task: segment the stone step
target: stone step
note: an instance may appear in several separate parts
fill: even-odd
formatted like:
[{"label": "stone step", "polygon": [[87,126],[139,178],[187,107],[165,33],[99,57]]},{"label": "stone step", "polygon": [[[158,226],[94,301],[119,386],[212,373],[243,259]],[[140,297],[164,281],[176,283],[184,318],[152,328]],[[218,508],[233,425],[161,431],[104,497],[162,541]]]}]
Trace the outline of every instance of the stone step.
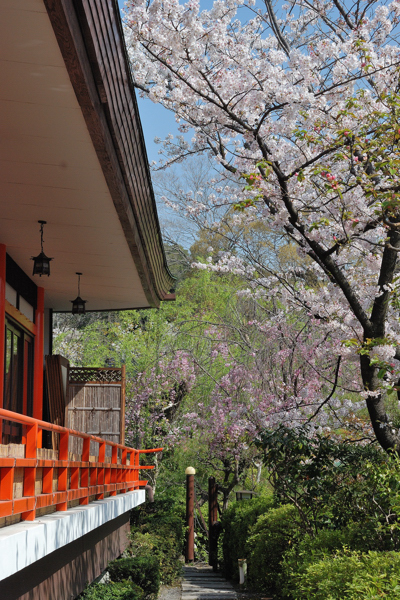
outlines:
[{"label": "stone step", "polygon": [[223,577],[210,575],[204,576],[192,575],[184,574],[184,579],[196,581],[226,581]]},{"label": "stone step", "polygon": [[203,581],[208,581],[211,583],[225,583],[226,581],[225,579],[214,577],[211,580],[211,577],[185,577],[185,581],[189,581],[191,583],[203,583]]},{"label": "stone step", "polygon": [[185,582],[183,582],[182,587],[183,590],[223,590],[229,591],[234,589],[232,586],[226,585],[226,583],[215,584],[207,583],[200,585],[193,584],[189,584]]},{"label": "stone step", "polygon": [[188,566],[184,566],[184,578],[182,582],[182,593],[181,600],[238,600],[238,595],[231,583],[227,581],[219,574],[214,572],[211,566],[205,565],[200,567]]},{"label": "stone step", "polygon": [[218,586],[225,586],[229,588],[233,588],[232,587],[231,583],[223,579],[215,580],[217,579],[204,579],[200,580],[196,579],[192,579],[184,578],[183,583],[185,583],[196,586],[197,585],[202,586],[206,585],[211,586],[215,585]]},{"label": "stone step", "polygon": [[206,600],[210,599],[219,598],[226,600],[237,600],[239,595],[235,592],[226,593],[222,593],[218,591],[214,592],[196,592],[198,593],[192,592],[182,592],[181,600]]}]

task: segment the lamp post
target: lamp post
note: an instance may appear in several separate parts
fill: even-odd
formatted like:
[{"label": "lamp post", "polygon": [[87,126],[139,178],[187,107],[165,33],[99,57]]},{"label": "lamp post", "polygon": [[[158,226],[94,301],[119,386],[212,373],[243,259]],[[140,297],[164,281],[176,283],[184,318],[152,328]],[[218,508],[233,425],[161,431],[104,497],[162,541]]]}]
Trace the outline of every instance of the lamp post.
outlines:
[{"label": "lamp post", "polygon": [[194,476],[196,472],[192,466],[185,469],[186,479],[186,521],[187,529],[186,536],[185,563],[194,562],[194,496],[195,492],[194,487]]}]

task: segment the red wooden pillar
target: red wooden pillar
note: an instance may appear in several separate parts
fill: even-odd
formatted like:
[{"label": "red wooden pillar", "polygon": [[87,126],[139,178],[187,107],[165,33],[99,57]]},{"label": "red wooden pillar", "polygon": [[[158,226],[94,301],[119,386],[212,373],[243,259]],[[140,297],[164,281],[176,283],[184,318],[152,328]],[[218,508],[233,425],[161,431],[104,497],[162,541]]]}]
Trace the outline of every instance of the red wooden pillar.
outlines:
[{"label": "red wooden pillar", "polygon": [[[0,244],[0,408],[4,408],[4,375],[5,353],[5,301],[6,279],[6,247],[4,244]],[[0,419],[0,444],[2,441],[2,436],[3,424],[2,419]]]},{"label": "red wooden pillar", "polygon": [[186,519],[187,531],[186,536],[185,563],[194,562],[194,496],[195,492],[194,485],[194,476],[196,472],[193,467],[188,467],[185,472],[186,476]]},{"label": "red wooden pillar", "polygon": [[[37,307],[35,316],[36,332],[34,347],[34,378],[33,401],[33,417],[42,420],[43,416],[43,375],[44,353],[44,288],[38,287],[37,290]],[[42,432],[40,429],[38,443],[38,447],[42,447]]]}]

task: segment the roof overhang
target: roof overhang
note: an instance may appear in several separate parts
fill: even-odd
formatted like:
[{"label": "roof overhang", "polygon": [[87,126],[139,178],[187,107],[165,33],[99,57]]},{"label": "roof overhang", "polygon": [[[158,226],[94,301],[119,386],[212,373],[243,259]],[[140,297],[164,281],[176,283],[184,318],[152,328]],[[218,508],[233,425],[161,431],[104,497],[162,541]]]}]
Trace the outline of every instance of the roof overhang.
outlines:
[{"label": "roof overhang", "polygon": [[0,9],[0,243],[6,244],[8,253],[30,277],[32,272],[32,257],[40,252],[39,219],[45,220],[44,251],[53,258],[50,277],[32,277],[35,283],[45,288],[46,305],[57,311],[70,310],[72,300],[77,294],[77,272],[82,272],[81,291],[89,310],[107,310],[155,306],[163,299],[174,299],[169,292],[174,283],[166,265],[142,132],[123,39],[117,2],[106,0],[4,0]]}]

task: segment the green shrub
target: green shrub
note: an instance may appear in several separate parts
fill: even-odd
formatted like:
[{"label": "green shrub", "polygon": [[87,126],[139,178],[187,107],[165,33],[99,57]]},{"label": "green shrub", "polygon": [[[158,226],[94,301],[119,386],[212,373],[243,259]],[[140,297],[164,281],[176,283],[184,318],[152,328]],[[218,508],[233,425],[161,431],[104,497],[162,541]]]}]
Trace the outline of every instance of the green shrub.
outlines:
[{"label": "green shrub", "polygon": [[290,505],[285,505],[278,508],[272,509],[259,517],[251,529],[247,544],[248,582],[251,587],[259,591],[276,591],[277,581],[282,570],[282,563],[285,552],[289,550],[295,539],[298,532],[299,526],[296,520],[296,509]]},{"label": "green shrub", "polygon": [[269,479],[279,504],[292,503],[298,508],[300,525],[305,533],[312,532],[314,535],[323,528],[340,529],[353,522],[358,522],[361,528],[373,529],[379,550],[400,550],[400,530],[395,516],[400,510],[400,459],[395,455],[391,456],[371,444],[366,446],[338,441],[324,435],[312,435],[307,426],[293,429],[282,425],[276,429],[262,432],[261,440],[256,444],[263,449],[263,460],[268,469]]},{"label": "green shrub", "polygon": [[158,593],[160,585],[160,565],[159,558],[155,555],[147,552],[136,556],[125,558],[121,558],[111,562],[108,567],[108,571],[112,582],[121,582],[125,580],[130,580],[135,584],[141,587],[147,597],[156,597]]},{"label": "green shrub", "polygon": [[144,552],[150,552],[158,557],[160,565],[160,578],[162,583],[171,584],[181,575],[182,565],[180,558],[183,550],[185,533],[185,517],[184,508],[179,502],[167,499],[147,505],[143,505],[136,510],[132,512],[131,523],[132,540],[129,552],[133,555],[138,555]]},{"label": "green shrub", "polygon": [[223,534],[222,537],[222,546],[223,558],[222,567],[223,575],[229,579],[238,580],[239,576],[238,567],[238,559],[243,558],[247,558],[247,549],[246,544],[250,528],[255,524],[259,516],[270,510],[274,505],[272,496],[267,496],[233,503],[224,513],[222,517]]},{"label": "green shrub", "polygon": [[347,528],[339,530],[322,530],[314,537],[306,535],[299,541],[285,554],[282,567],[282,574],[279,583],[280,593],[287,597],[291,597],[293,592],[297,587],[302,575],[309,566],[315,563],[326,560],[330,560],[333,555],[348,550],[356,551],[360,553],[366,553],[370,551],[379,549],[380,542],[373,529],[368,530],[358,524],[351,524]]},{"label": "green shrub", "polygon": [[376,600],[381,597],[390,600],[400,600],[400,580],[399,576],[400,564],[400,553],[394,552],[379,552],[373,551],[366,553],[361,553],[345,550],[308,565],[304,571],[298,574],[295,585],[290,596],[295,600],[351,600]]},{"label": "green shrub", "polygon": [[122,582],[115,583],[111,582],[106,584],[95,584],[90,586],[81,594],[80,598],[83,600],[144,600],[144,591],[138,586],[129,581],[120,581]]},{"label": "green shrub", "polygon": [[160,578],[161,582],[168,585],[173,583],[181,574],[182,566],[180,559],[182,552],[181,544],[177,540],[173,532],[167,527],[160,526],[156,529],[156,533],[143,533],[137,532],[133,534],[129,551],[132,555],[137,556],[144,554],[152,554],[158,558],[160,567]]}]

